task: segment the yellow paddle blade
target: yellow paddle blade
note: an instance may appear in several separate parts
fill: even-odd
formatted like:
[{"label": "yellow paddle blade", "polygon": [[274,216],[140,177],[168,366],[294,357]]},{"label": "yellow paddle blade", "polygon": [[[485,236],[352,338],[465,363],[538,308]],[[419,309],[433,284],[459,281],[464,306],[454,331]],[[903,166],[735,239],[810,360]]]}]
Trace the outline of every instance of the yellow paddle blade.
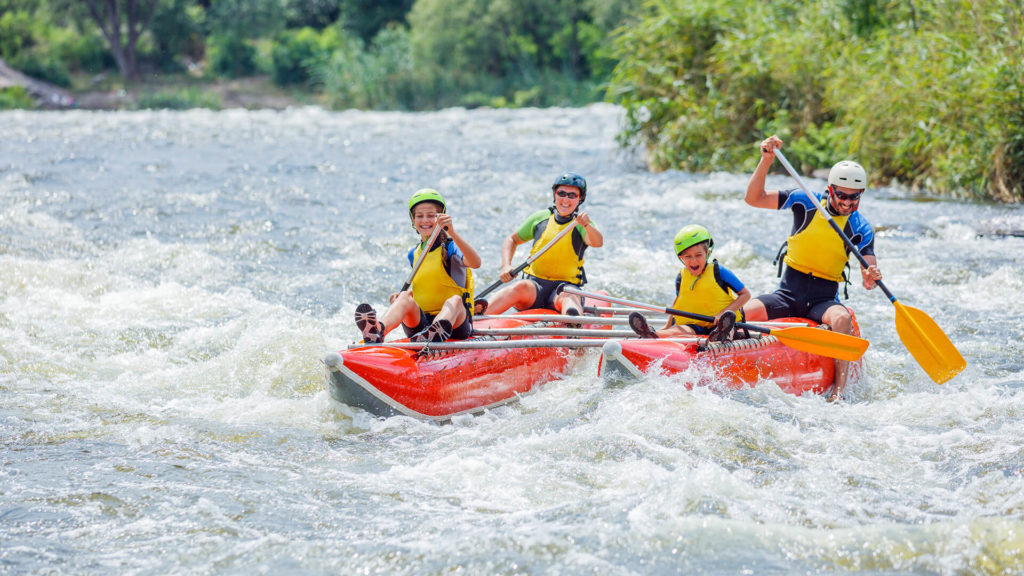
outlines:
[{"label": "yellow paddle blade", "polygon": [[817,328],[807,327],[792,327],[781,329],[772,329],[769,333],[777,338],[780,342],[789,347],[797,350],[842,360],[853,361],[859,360],[869,346],[869,341],[859,337]]},{"label": "yellow paddle blade", "polygon": [[895,322],[898,335],[908,350],[935,383],[940,384],[950,379],[962,371],[966,365],[966,361],[941,328],[923,311],[898,302],[894,302],[896,310]]}]

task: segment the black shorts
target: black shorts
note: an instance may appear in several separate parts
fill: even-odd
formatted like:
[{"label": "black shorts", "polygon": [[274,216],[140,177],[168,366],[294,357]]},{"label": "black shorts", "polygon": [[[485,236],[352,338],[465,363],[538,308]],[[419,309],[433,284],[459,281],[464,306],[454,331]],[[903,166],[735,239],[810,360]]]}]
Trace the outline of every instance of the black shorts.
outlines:
[{"label": "black shorts", "polygon": [[[419,324],[413,328],[408,327],[403,322],[402,326],[408,338],[427,328],[435,320],[436,316],[425,313],[421,308]],[[453,340],[464,340],[468,338],[472,335],[472,316],[467,314],[466,320],[460,325],[453,328],[453,332],[449,339]]]},{"label": "black shorts", "polygon": [[565,281],[543,279],[528,275],[525,275],[525,279],[534,283],[537,293],[535,300],[528,308],[548,309],[558,311],[555,305],[555,299],[564,286],[573,286],[578,288],[580,285]]},{"label": "black shorts", "polygon": [[768,320],[786,317],[802,317],[820,323],[825,312],[833,306],[842,305],[837,298],[839,283],[819,278],[795,270],[786,266],[779,289],[772,293],[755,297],[765,305]]}]

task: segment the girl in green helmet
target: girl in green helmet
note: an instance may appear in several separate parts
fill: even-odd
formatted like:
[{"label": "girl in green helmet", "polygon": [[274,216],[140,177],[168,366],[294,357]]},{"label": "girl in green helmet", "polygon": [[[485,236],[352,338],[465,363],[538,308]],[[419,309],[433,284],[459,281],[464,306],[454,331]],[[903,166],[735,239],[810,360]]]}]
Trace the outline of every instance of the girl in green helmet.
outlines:
[{"label": "girl in green helmet", "polygon": [[[409,213],[412,224],[421,239],[408,253],[410,265],[414,265],[422,255],[423,263],[413,276],[409,289],[390,295],[390,305],[380,320],[370,304],[361,304],[356,308],[355,319],[365,343],[378,343],[383,341],[385,335],[400,324],[411,341],[440,342],[449,339],[466,339],[472,334],[471,316],[473,285],[472,269],[478,268],[481,263],[480,257],[473,247],[455,230],[451,216],[446,213],[446,201],[436,190],[422,189],[413,194],[409,202]],[[443,228],[432,246],[425,246],[436,225]]]},{"label": "girl in green helmet", "polygon": [[706,228],[698,225],[690,225],[681,229],[674,238],[673,249],[683,266],[676,278],[676,298],[671,308],[715,317],[714,323],[690,320],[682,324],[677,317],[671,316],[663,329],[655,332],[648,326],[645,317],[638,313],[631,313],[629,319],[631,328],[641,336],[650,338],[707,335],[709,341],[732,341],[735,322],[742,307],[750,298],[750,293],[734,274],[715,260],[709,266],[708,259],[714,247],[714,241]]}]

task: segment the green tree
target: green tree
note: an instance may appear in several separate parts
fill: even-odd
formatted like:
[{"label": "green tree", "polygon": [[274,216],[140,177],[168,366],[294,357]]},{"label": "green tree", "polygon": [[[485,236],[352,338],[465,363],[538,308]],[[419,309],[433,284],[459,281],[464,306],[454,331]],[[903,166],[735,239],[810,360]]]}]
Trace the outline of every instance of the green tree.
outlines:
[{"label": "green tree", "polygon": [[84,0],[90,15],[106,39],[121,74],[125,79],[134,80],[139,79],[138,63],[136,51],[139,40],[148,27],[156,13],[157,0]]}]

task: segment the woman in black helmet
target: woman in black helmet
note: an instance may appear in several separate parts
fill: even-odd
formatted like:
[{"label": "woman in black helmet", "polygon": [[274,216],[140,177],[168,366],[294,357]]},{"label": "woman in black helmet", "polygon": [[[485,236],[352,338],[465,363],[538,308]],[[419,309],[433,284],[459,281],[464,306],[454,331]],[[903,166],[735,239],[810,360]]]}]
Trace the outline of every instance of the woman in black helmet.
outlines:
[{"label": "woman in black helmet", "polygon": [[[587,184],[582,175],[568,171],[559,176],[552,186],[553,206],[533,214],[503,242],[500,280],[509,284],[503,287],[489,300],[477,300],[477,313],[499,314],[513,307],[517,309],[542,308],[554,310],[564,314],[580,314],[582,304],[578,296],[561,293],[561,288],[566,285],[582,286],[586,280],[583,266],[585,249],[603,246],[603,236],[586,213],[579,210],[586,198]],[[569,225],[576,227],[574,231],[561,239],[525,269],[524,279],[512,282],[512,260],[518,246],[530,240],[534,240],[531,255],[545,246]]]}]

